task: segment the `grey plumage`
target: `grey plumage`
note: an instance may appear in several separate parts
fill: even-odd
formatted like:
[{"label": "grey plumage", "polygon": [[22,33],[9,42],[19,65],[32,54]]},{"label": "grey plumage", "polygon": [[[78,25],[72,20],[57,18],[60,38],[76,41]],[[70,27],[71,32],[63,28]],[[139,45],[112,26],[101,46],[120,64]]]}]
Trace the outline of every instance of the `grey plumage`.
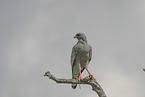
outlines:
[{"label": "grey plumage", "polygon": [[[78,40],[77,44],[73,46],[72,51],[71,58],[72,74],[72,79],[80,78],[78,77],[80,76],[79,69],[81,69],[81,74],[88,66],[88,65],[91,60],[92,56],[92,47],[87,43],[87,39],[84,33],[77,33],[75,37],[75,38],[79,39]],[[72,84],[72,88],[75,89],[77,85],[78,84]]]}]

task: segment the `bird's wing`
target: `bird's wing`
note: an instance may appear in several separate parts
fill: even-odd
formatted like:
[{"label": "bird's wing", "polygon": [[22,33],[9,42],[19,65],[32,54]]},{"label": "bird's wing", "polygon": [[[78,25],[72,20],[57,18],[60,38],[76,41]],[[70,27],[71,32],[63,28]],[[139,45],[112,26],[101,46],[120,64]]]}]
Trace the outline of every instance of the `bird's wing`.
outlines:
[{"label": "bird's wing", "polygon": [[75,45],[72,50],[71,57],[71,63],[72,69],[72,73],[76,73],[74,72],[78,70],[73,71],[75,70],[73,69],[76,69],[77,65],[76,60],[77,62],[76,58],[77,60],[77,54],[78,50],[77,45]]},{"label": "bird's wing", "polygon": [[92,48],[89,44],[90,48],[89,53],[89,63],[91,61],[92,57]]},{"label": "bird's wing", "polygon": [[71,63],[72,67],[75,61],[77,50],[76,52],[76,47],[75,45],[72,49],[71,58]]},{"label": "bird's wing", "polygon": [[[72,74],[72,79],[80,78],[79,77],[79,65],[77,61],[77,57],[78,49],[76,44],[72,49],[71,58]],[[78,84],[72,84],[72,88],[75,89],[77,85]]]}]

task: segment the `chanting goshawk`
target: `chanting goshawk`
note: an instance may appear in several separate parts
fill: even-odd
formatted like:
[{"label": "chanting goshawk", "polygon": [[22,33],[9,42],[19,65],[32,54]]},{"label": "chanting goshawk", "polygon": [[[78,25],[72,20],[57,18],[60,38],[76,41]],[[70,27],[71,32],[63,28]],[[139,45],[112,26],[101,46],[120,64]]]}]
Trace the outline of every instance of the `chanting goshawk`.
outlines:
[{"label": "chanting goshawk", "polygon": [[[85,68],[89,74],[89,76],[93,77],[88,70],[88,65],[92,57],[92,47],[87,43],[87,39],[84,33],[78,33],[73,37],[75,38],[79,39],[78,40],[77,44],[73,46],[71,57],[72,74],[72,79],[78,79],[80,83],[80,80],[83,80],[81,76],[81,74],[84,70]],[[72,88],[75,89],[77,85],[78,84],[72,84]]]}]

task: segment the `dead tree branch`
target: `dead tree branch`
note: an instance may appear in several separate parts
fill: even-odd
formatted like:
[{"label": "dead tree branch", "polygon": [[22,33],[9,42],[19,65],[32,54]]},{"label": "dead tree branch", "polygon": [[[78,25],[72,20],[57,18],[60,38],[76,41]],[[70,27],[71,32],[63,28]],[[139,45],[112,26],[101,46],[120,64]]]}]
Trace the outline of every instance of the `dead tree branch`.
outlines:
[{"label": "dead tree branch", "polygon": [[71,84],[84,84],[91,85],[92,86],[92,90],[96,92],[97,93],[99,97],[107,97],[100,85],[97,83],[96,79],[88,76],[86,77],[79,83],[79,81],[74,79],[61,79],[54,77],[49,71],[47,72],[46,72],[44,76],[47,76],[48,77],[57,83]]}]

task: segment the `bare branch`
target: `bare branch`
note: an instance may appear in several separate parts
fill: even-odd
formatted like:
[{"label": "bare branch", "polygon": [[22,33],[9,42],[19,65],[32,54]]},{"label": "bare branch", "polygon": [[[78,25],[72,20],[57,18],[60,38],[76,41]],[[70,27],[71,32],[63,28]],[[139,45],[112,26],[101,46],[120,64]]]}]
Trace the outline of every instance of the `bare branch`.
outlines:
[{"label": "bare branch", "polygon": [[96,79],[88,76],[86,77],[81,81],[79,82],[81,83],[77,82],[79,81],[75,79],[59,79],[55,77],[48,71],[49,72],[46,72],[44,76],[46,76],[53,80],[57,83],[71,84],[85,84],[90,85],[92,86],[92,90],[96,92],[97,93],[99,97],[107,97],[100,85],[97,83]]}]

